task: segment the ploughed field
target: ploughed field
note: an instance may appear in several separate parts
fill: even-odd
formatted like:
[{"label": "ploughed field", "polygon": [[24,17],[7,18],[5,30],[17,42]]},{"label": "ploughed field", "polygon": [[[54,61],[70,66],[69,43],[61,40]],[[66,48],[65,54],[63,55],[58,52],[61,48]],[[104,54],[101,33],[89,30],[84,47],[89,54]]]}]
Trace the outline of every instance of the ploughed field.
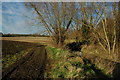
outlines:
[{"label": "ploughed field", "polygon": [[45,46],[42,45],[37,43],[32,43],[24,42],[16,41],[2,40],[2,57],[3,55],[2,62],[2,70],[3,68],[2,75],[2,79],[11,78],[42,78],[44,74],[43,72],[45,65],[46,58],[47,54],[46,53]]},{"label": "ploughed field", "polygon": [[2,40],[2,57],[6,56],[7,55],[13,55],[18,53],[23,50],[30,48],[32,48],[38,45],[39,44],[36,44],[25,42],[11,41],[6,40]]}]

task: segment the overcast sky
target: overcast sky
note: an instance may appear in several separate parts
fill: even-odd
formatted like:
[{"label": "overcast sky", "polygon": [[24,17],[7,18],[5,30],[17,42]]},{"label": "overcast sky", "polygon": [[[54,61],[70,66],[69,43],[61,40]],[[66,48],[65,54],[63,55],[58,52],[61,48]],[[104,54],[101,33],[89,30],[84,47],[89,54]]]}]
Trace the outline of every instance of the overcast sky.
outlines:
[{"label": "overcast sky", "polygon": [[39,26],[41,25],[35,25],[33,21],[32,22],[32,18],[35,18],[33,17],[37,15],[33,14],[33,11],[29,9],[29,10],[25,7],[24,3],[20,2],[3,2],[2,5],[2,9],[0,11],[2,10],[2,31],[3,33],[7,33],[22,34],[27,34],[38,33],[42,33],[43,30],[44,29]]}]

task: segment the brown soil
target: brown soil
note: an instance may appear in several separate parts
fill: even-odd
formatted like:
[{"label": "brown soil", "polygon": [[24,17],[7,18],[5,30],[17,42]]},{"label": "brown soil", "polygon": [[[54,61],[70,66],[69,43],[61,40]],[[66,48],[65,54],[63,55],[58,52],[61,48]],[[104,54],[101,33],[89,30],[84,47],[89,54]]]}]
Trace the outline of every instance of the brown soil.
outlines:
[{"label": "brown soil", "polygon": [[45,65],[46,60],[47,56],[45,48],[45,46],[41,45],[36,45],[38,46],[34,47],[32,51],[30,52],[25,56],[18,61],[14,64],[5,70],[3,71],[2,75],[2,79],[5,80],[3,79],[15,78],[20,79],[20,80],[24,78],[30,79],[39,78],[43,78]]},{"label": "brown soil", "polygon": [[38,44],[25,42],[14,41],[2,40],[2,55],[3,57],[7,55],[13,55],[23,50],[34,47],[40,45]]}]

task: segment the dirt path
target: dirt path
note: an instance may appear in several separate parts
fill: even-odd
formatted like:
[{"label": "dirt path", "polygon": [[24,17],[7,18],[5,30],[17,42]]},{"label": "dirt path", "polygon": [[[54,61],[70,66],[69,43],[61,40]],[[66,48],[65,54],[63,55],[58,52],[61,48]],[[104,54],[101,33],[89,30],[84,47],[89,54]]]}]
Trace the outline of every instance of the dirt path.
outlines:
[{"label": "dirt path", "polygon": [[46,51],[44,46],[37,46],[37,47],[32,50],[34,51],[32,51],[24,57],[14,64],[9,68],[4,71],[3,72],[3,78],[1,79],[5,80],[3,79],[14,78],[20,79],[23,78],[27,78],[31,79],[36,78],[43,78],[44,73],[45,63],[47,56]]}]

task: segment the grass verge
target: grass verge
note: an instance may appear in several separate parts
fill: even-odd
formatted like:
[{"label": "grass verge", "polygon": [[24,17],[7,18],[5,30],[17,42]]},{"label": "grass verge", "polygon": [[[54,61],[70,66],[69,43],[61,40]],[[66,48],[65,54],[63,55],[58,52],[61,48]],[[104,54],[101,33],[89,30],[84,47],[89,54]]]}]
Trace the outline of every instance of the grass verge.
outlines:
[{"label": "grass verge", "polygon": [[73,53],[69,53],[69,51],[65,50],[52,47],[47,46],[46,48],[48,53],[48,64],[47,64],[45,73],[44,77],[47,78],[83,78],[83,79],[87,77],[94,77],[96,74],[94,70],[90,68],[91,64],[88,63],[86,64],[85,65],[82,58],[77,56],[77,55]]}]

